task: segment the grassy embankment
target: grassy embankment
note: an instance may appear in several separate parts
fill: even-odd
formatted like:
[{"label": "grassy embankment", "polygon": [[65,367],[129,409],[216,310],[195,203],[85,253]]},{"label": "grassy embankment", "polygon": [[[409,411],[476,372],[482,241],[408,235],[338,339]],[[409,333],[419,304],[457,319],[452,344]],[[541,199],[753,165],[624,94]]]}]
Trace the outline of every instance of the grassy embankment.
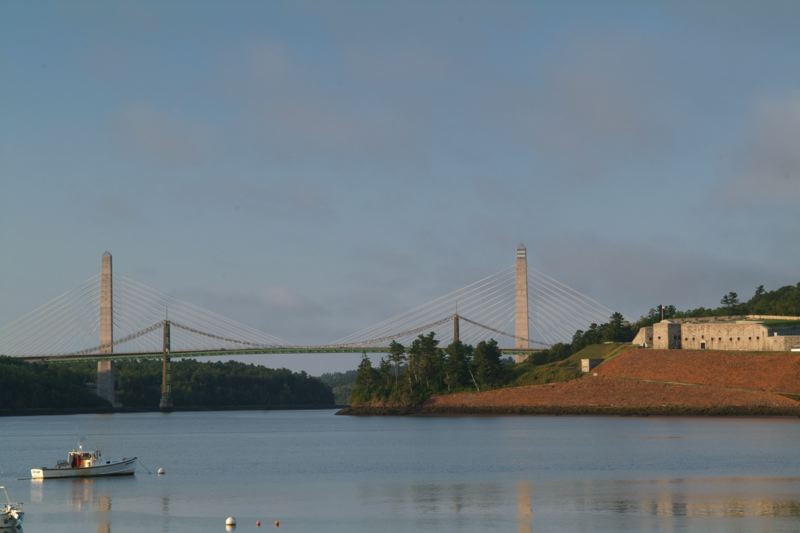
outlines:
[{"label": "grassy embankment", "polygon": [[537,365],[526,362],[520,365],[519,376],[512,382],[511,386],[535,385],[568,381],[581,376],[580,367],[580,359],[599,359],[608,360],[634,347],[627,343],[604,343],[590,345],[577,352],[566,359],[559,361]]}]

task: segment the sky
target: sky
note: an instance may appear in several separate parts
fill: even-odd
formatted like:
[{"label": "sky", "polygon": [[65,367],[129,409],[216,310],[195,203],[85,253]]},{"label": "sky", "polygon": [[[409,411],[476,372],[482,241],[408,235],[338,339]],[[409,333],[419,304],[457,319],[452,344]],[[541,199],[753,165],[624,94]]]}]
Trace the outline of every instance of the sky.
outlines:
[{"label": "sky", "polygon": [[[7,323],[98,273],[102,252],[113,253],[115,272],[298,344],[332,341],[512,265],[517,243],[527,245],[530,264],[634,320],[661,302],[684,308],[717,305],[722,295],[735,290],[746,300],[760,283],[771,289],[800,281],[800,5],[793,1],[486,1],[238,1],[8,1],[0,3],[0,324]],[[314,372],[355,367],[358,356],[260,358],[261,362]]]}]

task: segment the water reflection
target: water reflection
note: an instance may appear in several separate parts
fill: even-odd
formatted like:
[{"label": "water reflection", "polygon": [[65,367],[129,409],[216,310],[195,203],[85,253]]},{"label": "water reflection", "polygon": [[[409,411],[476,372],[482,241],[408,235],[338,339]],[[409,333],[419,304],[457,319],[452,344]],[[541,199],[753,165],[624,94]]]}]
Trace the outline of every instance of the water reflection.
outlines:
[{"label": "water reflection", "polygon": [[514,521],[514,508],[516,504],[516,522],[519,533],[533,533],[533,483],[529,481],[520,481],[510,488],[517,494],[509,494],[509,486],[504,483],[403,483],[384,485],[365,484],[358,487],[357,494],[362,506],[366,508],[386,508],[398,516],[413,516],[418,529],[433,530],[456,529],[474,529],[476,520],[485,521],[487,525],[495,526],[510,519]]},{"label": "water reflection", "polygon": [[71,483],[70,500],[72,509],[76,511],[92,511],[97,514],[97,533],[110,533],[111,531],[109,518],[108,514],[112,511],[112,499],[108,492],[96,492],[95,479],[75,479],[70,481]]},{"label": "water reflection", "polygon": [[170,529],[170,498],[167,496],[162,496],[161,501],[162,530],[162,533],[169,533]]},{"label": "water reflection", "polygon": [[800,517],[800,478],[714,478],[607,481],[598,480],[582,482],[582,496],[573,501],[574,511],[609,512],[622,515],[638,514],[657,517],[708,518],[712,517],[727,518],[761,517],[792,518]]},{"label": "water reflection", "polygon": [[532,533],[532,520],[533,516],[532,503],[532,493],[533,489],[532,484],[528,481],[520,481],[516,485],[518,533]]},{"label": "water reflection", "polygon": [[576,519],[575,525],[580,528],[595,521],[592,517],[602,518],[604,530],[647,528],[670,524],[680,528],[687,524],[687,520],[730,518],[732,526],[743,518],[769,518],[800,519],[800,478],[742,478],[682,479],[654,480],[553,480],[537,482],[526,480],[509,483],[401,483],[383,486],[365,485],[359,488],[359,498],[364,505],[386,509],[399,516],[413,515],[418,529],[435,530],[445,526],[451,529],[471,529],[479,519],[490,525],[509,524],[515,507],[517,533],[534,533],[534,515],[540,528],[546,529],[562,520],[565,514]]},{"label": "water reflection", "polygon": [[[112,510],[112,499],[110,493],[105,490],[101,492],[96,490],[96,480],[89,478],[79,479],[57,480],[48,482],[53,484],[51,491],[54,495],[60,493],[65,495],[68,507],[73,511],[94,513],[98,518],[97,533],[110,533],[110,514]],[[47,498],[44,480],[38,479],[30,481],[30,502],[38,504],[44,502]],[[67,488],[67,493],[63,492],[66,484]]]}]

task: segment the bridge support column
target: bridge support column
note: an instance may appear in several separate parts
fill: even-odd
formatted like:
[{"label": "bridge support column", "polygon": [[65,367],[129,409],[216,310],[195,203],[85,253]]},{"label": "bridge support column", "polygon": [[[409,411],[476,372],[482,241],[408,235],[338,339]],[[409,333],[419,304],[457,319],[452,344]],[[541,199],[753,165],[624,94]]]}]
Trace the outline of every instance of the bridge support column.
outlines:
[{"label": "bridge support column", "polygon": [[167,412],[172,410],[173,404],[171,394],[170,355],[170,320],[165,320],[162,325],[163,333],[163,347],[162,370],[162,375],[161,398],[159,404],[160,410]]},{"label": "bridge support column", "polygon": [[[103,255],[101,260],[99,326],[100,353],[107,354],[113,353],[113,290],[112,257],[107,250]],[[100,360],[97,365],[97,394],[116,407],[120,406],[115,397],[115,381],[114,364],[112,360]]]},{"label": "bridge support column", "polygon": [[[527,265],[527,254],[526,247],[521,243],[516,250],[516,282],[515,305],[515,335],[517,338],[515,342],[515,347],[519,349],[527,349],[530,347],[528,342],[529,336],[528,288]],[[519,354],[514,356],[517,363],[524,361],[529,356]]]},{"label": "bridge support column", "polygon": [[460,318],[458,314],[453,314],[453,342],[456,343],[460,342],[460,329],[459,318]]}]

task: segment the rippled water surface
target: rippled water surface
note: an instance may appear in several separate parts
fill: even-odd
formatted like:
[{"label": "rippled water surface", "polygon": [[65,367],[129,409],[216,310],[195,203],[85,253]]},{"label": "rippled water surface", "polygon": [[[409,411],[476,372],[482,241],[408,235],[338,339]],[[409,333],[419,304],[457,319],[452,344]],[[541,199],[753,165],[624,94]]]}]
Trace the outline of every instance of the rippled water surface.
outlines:
[{"label": "rippled water surface", "polygon": [[[800,419],[556,417],[360,418],[334,416],[333,411],[250,411],[242,412],[157,413],[0,418],[0,483],[7,485],[14,499],[25,501],[26,532],[225,532],[224,519],[231,514],[238,519],[237,532],[275,530],[274,521],[280,519],[280,531],[311,532],[440,531],[675,531],[800,531]],[[166,476],[149,475],[142,466],[135,477],[86,480],[17,480],[29,475],[30,466],[53,465],[81,438],[103,450],[105,457],[138,455],[147,468],[165,467]]]}]

